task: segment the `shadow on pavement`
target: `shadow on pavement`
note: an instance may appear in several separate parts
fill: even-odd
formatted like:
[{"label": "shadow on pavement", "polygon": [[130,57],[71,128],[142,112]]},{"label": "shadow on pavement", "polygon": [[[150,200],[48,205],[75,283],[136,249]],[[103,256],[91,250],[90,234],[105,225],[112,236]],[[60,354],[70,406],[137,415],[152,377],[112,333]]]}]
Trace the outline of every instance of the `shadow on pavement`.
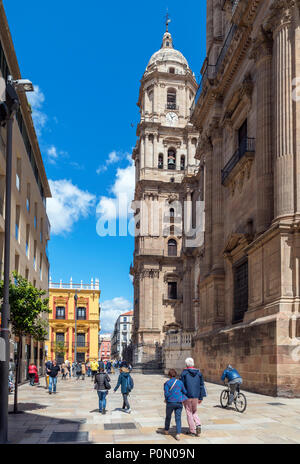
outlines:
[{"label": "shadow on pavement", "polygon": [[[18,403],[18,411],[23,412],[36,410],[45,409],[49,406],[35,403]],[[11,413],[13,414],[14,405],[9,405],[9,413]]]}]

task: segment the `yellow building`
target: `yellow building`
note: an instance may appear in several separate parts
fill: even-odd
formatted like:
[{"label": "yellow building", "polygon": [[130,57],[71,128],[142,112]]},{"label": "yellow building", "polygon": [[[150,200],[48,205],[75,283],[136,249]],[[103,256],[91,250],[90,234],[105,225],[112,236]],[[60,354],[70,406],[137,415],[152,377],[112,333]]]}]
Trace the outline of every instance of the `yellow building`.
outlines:
[{"label": "yellow building", "polygon": [[58,283],[52,283],[50,278],[49,287],[49,304],[51,311],[49,315],[49,340],[46,344],[47,357],[52,360],[56,359],[60,363],[67,358],[70,362],[75,360],[75,296],[77,293],[77,361],[81,362],[97,360],[99,348],[98,343],[98,336],[100,329],[100,308],[99,301],[100,295],[99,280],[97,279],[89,285],[79,284],[74,284],[71,279],[69,284]]}]

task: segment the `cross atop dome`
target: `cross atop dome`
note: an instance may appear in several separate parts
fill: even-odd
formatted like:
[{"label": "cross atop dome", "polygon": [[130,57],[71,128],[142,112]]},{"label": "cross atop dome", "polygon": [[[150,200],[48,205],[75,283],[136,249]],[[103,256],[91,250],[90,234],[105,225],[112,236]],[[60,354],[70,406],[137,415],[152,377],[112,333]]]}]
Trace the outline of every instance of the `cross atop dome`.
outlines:
[{"label": "cross atop dome", "polygon": [[166,18],[166,32],[168,32],[168,26],[171,21],[168,11],[168,7],[167,9]]},{"label": "cross atop dome", "polygon": [[167,8],[167,13],[165,19],[166,31],[163,37],[163,42],[161,48],[173,48],[173,44],[172,37],[168,30],[169,22],[170,24],[171,20],[169,16],[168,10]]}]

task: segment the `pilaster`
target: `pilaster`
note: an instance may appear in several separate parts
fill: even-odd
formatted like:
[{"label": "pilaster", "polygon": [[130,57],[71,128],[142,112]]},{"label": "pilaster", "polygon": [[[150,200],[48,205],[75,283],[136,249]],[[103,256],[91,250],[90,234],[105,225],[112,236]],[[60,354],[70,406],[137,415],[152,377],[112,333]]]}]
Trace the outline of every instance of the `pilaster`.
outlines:
[{"label": "pilaster", "polygon": [[257,100],[256,153],[257,200],[257,217],[256,230],[258,234],[263,233],[270,225],[273,219],[274,213],[273,174],[273,162],[272,157],[273,153],[272,124],[272,81],[273,83],[272,68],[273,41],[271,36],[261,27],[261,32],[254,41],[251,56],[255,61],[257,73],[256,81],[257,83]]}]

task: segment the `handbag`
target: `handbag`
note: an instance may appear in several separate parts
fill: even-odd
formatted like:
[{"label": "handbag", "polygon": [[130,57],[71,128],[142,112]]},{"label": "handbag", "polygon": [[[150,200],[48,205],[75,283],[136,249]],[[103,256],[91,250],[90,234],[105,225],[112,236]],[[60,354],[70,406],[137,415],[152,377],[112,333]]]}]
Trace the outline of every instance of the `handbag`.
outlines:
[{"label": "handbag", "polygon": [[104,381],[104,385],[106,389],[106,390],[110,390],[111,388],[111,386],[107,378],[107,376],[105,376]]}]

